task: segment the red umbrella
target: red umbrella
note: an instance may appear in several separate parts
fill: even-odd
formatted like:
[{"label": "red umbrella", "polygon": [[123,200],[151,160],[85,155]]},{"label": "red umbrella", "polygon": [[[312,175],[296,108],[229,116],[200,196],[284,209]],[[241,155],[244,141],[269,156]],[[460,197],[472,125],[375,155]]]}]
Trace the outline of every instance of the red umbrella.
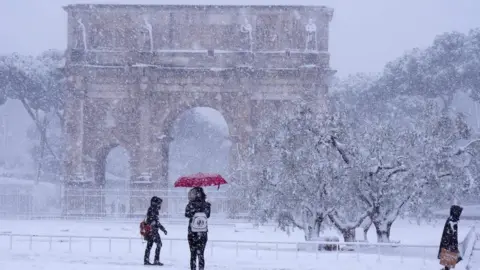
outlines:
[{"label": "red umbrella", "polygon": [[185,176],[180,177],[176,182],[175,181],[174,187],[197,187],[214,186],[218,186],[218,188],[223,184],[227,184],[226,180],[220,175],[219,174],[215,174],[197,173],[197,174]]}]

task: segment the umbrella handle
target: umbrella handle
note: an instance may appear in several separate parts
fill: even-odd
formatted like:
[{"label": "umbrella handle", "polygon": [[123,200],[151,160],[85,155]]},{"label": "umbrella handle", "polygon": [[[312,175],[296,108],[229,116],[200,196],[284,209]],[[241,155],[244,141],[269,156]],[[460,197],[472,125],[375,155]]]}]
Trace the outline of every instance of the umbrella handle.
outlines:
[{"label": "umbrella handle", "polygon": [[220,183],[217,188],[218,191],[220,187]]}]

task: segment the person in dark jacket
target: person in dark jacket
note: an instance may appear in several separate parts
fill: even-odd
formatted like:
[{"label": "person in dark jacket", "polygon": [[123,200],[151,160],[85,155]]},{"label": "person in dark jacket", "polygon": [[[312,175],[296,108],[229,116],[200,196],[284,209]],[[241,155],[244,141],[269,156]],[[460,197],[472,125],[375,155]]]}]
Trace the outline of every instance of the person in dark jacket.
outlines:
[{"label": "person in dark jacket", "polygon": [[[450,211],[450,215],[445,224],[442,235],[438,255],[438,259],[440,259],[441,249],[443,248],[447,250],[452,252],[459,253],[458,242],[458,222],[460,218],[463,208],[457,205],[452,205]],[[457,262],[463,260],[460,255]],[[449,270],[449,267],[445,267],[444,270]]]},{"label": "person in dark jacket", "polygon": [[161,209],[162,199],[156,196],[151,198],[151,204],[148,209],[146,218],[145,222],[151,226],[151,230],[150,234],[146,237],[147,243],[145,251],[144,260],[144,265],[151,265],[149,260],[151,248],[155,242],[156,245],[154,261],[153,265],[164,265],[159,261],[160,251],[162,246],[162,242],[158,230],[161,230],[166,236],[167,232],[163,225],[159,221],[159,210]]},{"label": "person in dark jacket", "polygon": [[190,266],[191,270],[196,270],[196,262],[198,257],[199,270],[204,270],[205,266],[204,252],[208,239],[208,218],[210,218],[211,204],[206,201],[206,195],[201,187],[194,187],[189,193],[189,201],[185,211],[185,217],[189,218],[188,233],[188,241],[191,255],[190,260]]}]

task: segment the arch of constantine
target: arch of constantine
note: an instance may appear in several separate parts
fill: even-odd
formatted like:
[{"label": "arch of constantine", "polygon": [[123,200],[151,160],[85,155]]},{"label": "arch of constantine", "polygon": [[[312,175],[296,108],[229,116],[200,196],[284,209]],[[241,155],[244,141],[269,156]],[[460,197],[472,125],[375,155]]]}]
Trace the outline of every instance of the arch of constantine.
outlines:
[{"label": "arch of constantine", "polygon": [[[334,10],[321,6],[206,6],[142,5],[78,5],[65,6],[68,17],[68,40],[65,69],[67,80],[66,128],[67,146],[66,178],[68,214],[78,211],[97,213],[103,211],[101,194],[96,199],[80,202],[73,200],[75,196],[100,189],[105,184],[105,159],[112,147],[121,146],[129,151],[132,176],[128,185],[135,191],[168,189],[168,149],[173,123],[182,112],[195,107],[210,107],[219,111],[227,121],[232,145],[229,163],[232,171],[238,169],[239,161],[263,119],[282,104],[296,102],[303,99],[324,107],[328,79],[333,73],[329,66],[328,31]],[[130,212],[143,211],[145,206],[132,194]],[[235,181],[234,173],[227,181]]]}]

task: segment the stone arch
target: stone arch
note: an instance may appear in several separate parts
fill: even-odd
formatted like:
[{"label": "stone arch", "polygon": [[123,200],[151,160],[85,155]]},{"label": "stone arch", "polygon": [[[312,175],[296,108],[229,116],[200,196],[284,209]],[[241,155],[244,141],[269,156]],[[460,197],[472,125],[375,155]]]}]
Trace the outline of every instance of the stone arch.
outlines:
[{"label": "stone arch", "polygon": [[[131,178],[133,174],[132,155],[132,151],[119,142],[112,142],[99,147],[96,151],[94,160],[95,160],[93,173],[94,181],[97,186],[104,187],[106,182],[106,174],[107,158],[110,153],[114,148],[119,147],[123,147],[127,152],[129,157],[130,175]],[[131,180],[129,178],[129,183]]]},{"label": "stone arch", "polygon": [[[329,68],[328,35],[323,35],[316,52],[302,52],[305,48],[305,23],[314,13],[319,33],[327,33],[332,11],[324,7],[284,7],[269,9],[276,19],[272,21],[259,18],[264,15],[265,7],[249,7],[246,25],[259,23],[275,32],[276,20],[283,20],[294,26],[276,41],[296,39],[295,45],[276,42],[269,45],[279,47],[268,53],[262,52],[265,48],[244,47],[248,52],[238,52],[238,42],[231,43],[231,36],[223,34],[224,40],[217,40],[227,48],[221,52],[200,50],[172,51],[172,44],[177,43],[188,47],[192,44],[191,35],[177,35],[172,39],[151,45],[163,50],[136,52],[139,48],[135,40],[124,40],[125,46],[119,46],[116,51],[90,51],[85,55],[86,48],[69,44],[66,54],[65,74],[68,79],[66,84],[65,119],[67,147],[65,169],[66,194],[73,196],[92,187],[98,189],[97,183],[104,183],[105,159],[117,138],[130,155],[131,161],[131,197],[135,203],[133,213],[145,214],[141,200],[137,203],[134,197],[144,198],[155,189],[166,189],[165,165],[168,161],[168,145],[171,138],[172,126],[181,113],[195,107],[209,107],[219,111],[227,123],[231,143],[229,168],[244,163],[242,156],[247,156],[251,139],[263,118],[255,103],[273,103],[277,100],[298,102],[301,98],[325,109],[326,80],[335,72]],[[95,31],[81,31],[78,21],[92,29],[99,21],[122,17],[123,22],[135,22],[138,28],[162,23],[154,17],[159,7],[128,8],[127,18],[125,6],[114,6],[91,5],[86,9],[85,5],[72,5],[65,8],[68,13],[69,28],[78,30],[69,32],[69,41],[82,40],[78,45],[85,45],[85,32],[92,34],[92,39],[101,39]],[[210,15],[241,12],[230,8],[224,9],[207,9],[208,16],[196,16],[193,24],[186,26],[190,32],[205,24]],[[194,11],[191,7],[182,7],[171,11],[172,18],[181,18],[187,13]],[[265,43],[265,35],[253,36],[244,31],[248,43]],[[115,118],[115,124],[102,123],[108,110],[109,118]],[[208,35],[199,43],[210,44],[212,36]],[[291,12],[300,14],[301,22],[289,15]],[[223,29],[218,28],[211,33],[221,37]],[[101,47],[108,47],[113,41],[104,39]],[[136,63],[126,67],[115,63]],[[232,173],[232,181],[242,178]],[[291,48],[293,53],[285,52],[286,47]],[[144,15],[149,18],[148,22],[142,19]],[[66,206],[70,197],[65,195]],[[127,39],[137,37],[125,35]],[[115,99],[120,101],[115,107]],[[96,203],[91,207],[95,211]],[[261,56],[257,60],[254,55]]]},{"label": "stone arch", "polygon": [[213,104],[210,102],[196,102],[193,104],[181,104],[167,114],[162,129],[164,131],[164,135],[170,140],[174,139],[172,135],[174,125],[178,119],[180,119],[183,114],[188,111],[192,110],[196,108],[210,108],[219,112],[223,117],[227,125],[228,135],[230,136],[234,129],[233,118],[229,113],[229,112],[225,110],[220,106]]},{"label": "stone arch", "polygon": [[[222,117],[227,129],[224,139],[230,142],[229,150],[231,151],[232,145],[232,141],[231,137],[232,131],[233,126],[232,119],[228,113],[219,106],[212,105],[211,103],[205,103],[197,102],[193,104],[178,106],[174,111],[170,112],[165,120],[163,128],[164,133],[168,139],[166,142],[169,145],[166,145],[167,150],[165,160],[164,170],[166,170],[166,180],[168,183],[171,179],[170,172],[170,166],[172,161],[172,157],[170,155],[170,148],[172,144],[175,139],[175,124],[188,112],[198,108],[208,108],[212,110],[217,111]],[[227,169],[230,167],[230,161],[229,159]]]}]

